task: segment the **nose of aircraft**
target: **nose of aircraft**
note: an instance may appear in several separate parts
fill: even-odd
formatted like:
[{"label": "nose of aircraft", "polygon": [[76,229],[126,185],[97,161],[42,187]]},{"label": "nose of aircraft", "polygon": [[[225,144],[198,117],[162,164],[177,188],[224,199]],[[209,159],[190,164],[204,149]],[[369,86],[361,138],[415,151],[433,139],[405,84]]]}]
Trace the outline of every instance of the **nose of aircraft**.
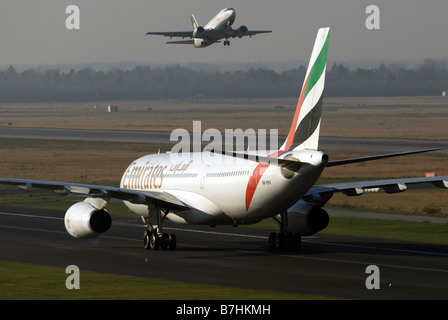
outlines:
[{"label": "nose of aircraft", "polygon": [[229,18],[232,24],[234,21],[236,16],[236,12],[235,9],[231,8],[227,8],[226,10],[227,14],[228,12]]}]

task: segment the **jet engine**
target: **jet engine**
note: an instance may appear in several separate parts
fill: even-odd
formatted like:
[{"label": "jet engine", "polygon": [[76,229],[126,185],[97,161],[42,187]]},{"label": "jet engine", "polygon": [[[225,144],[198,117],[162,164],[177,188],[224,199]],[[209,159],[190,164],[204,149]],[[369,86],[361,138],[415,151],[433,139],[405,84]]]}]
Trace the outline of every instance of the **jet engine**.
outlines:
[{"label": "jet engine", "polygon": [[249,30],[248,29],[247,27],[243,25],[244,26],[240,26],[238,29],[239,33],[245,33]]},{"label": "jet engine", "polygon": [[194,41],[194,46],[197,48],[201,48],[206,47],[210,45],[210,42],[205,39],[197,38],[193,39]]},{"label": "jet engine", "polygon": [[308,236],[318,232],[326,228],[329,222],[329,217],[327,212],[322,208],[313,206],[305,201],[301,200],[288,209],[288,228],[289,232],[293,233],[297,233],[303,236]]},{"label": "jet engine", "polygon": [[200,26],[198,26],[193,32],[193,37],[200,37],[201,34],[203,34],[205,30],[204,31],[204,27]]},{"label": "jet engine", "polygon": [[65,228],[70,235],[76,238],[86,239],[96,237],[105,232],[110,228],[112,221],[110,214],[105,210],[98,210],[89,203],[85,202],[79,202],[70,207],[65,214],[64,220]]}]

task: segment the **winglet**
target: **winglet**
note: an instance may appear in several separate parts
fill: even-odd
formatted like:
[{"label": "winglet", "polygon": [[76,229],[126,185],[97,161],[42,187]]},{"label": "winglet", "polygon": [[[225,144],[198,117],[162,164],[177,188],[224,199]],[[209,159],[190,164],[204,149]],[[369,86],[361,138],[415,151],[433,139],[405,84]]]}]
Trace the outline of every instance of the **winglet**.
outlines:
[{"label": "winglet", "polygon": [[289,151],[292,146],[295,149],[305,149],[318,150],[318,145],[320,128],[322,105],[322,99],[324,87],[329,35],[330,28],[321,28],[318,31],[305,78],[291,127],[286,140],[280,149]]}]

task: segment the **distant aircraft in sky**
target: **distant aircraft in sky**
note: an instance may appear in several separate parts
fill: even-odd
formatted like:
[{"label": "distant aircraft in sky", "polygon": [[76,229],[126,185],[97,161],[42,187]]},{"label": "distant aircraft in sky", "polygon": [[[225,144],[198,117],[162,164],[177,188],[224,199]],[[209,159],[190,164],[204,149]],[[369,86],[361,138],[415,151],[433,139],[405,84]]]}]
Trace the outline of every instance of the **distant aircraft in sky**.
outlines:
[{"label": "distant aircraft in sky", "polygon": [[235,20],[236,16],[236,11],[232,8],[225,8],[218,13],[214,18],[203,27],[198,24],[196,18],[192,14],[191,19],[193,30],[189,31],[159,32],[147,32],[148,35],[160,35],[172,38],[174,37],[185,38],[190,38],[190,40],[167,41],[168,44],[192,44],[197,48],[207,47],[217,42],[219,43],[221,39],[225,39],[223,43],[226,46],[231,45],[229,39],[237,37],[241,38],[245,36],[252,36],[257,34],[273,32],[270,30],[260,30],[254,31],[250,30],[245,26],[240,26],[237,30],[231,27]]}]

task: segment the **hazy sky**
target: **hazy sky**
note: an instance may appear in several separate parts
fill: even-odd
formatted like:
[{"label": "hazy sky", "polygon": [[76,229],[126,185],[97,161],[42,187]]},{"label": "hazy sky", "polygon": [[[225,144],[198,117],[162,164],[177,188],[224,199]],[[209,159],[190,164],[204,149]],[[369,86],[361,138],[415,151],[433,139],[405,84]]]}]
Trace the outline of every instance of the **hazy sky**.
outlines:
[{"label": "hazy sky", "polygon": [[[330,42],[329,61],[372,60],[409,60],[430,58],[437,59],[448,59],[448,1],[444,0],[270,0],[160,0],[3,0],[0,12],[0,65],[41,64],[77,64],[82,63],[136,61],[150,64],[204,62],[210,63],[297,61],[308,60],[318,27],[328,26],[332,27]],[[164,37],[144,35],[149,31],[168,31],[191,30],[190,15],[194,13],[200,24],[205,25],[221,8],[234,7],[237,13],[234,28],[244,24],[250,29],[272,29],[274,33],[247,38],[231,40],[230,48],[220,44],[200,49],[185,45],[166,45]],[[380,30],[370,30],[366,29],[366,19],[370,16],[364,12],[369,5],[377,5],[380,10]],[[68,5],[77,5],[80,10],[80,30],[70,30],[66,29],[66,20],[69,15],[65,12]]]}]

